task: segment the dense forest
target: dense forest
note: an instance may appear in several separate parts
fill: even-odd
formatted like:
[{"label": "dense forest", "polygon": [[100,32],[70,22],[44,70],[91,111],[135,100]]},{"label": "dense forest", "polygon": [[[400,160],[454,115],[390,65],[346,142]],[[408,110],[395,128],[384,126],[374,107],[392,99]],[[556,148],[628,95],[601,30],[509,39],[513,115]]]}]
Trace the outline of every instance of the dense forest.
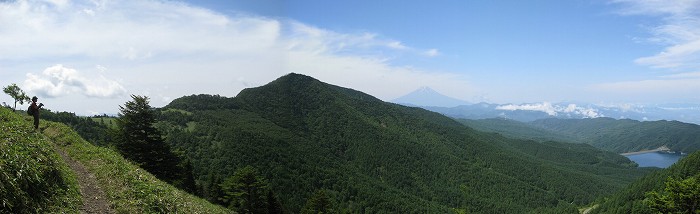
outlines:
[{"label": "dense forest", "polygon": [[618,120],[610,118],[594,118],[592,119],[545,119],[532,122],[532,125],[554,131],[558,133],[577,137],[586,142],[590,142],[594,146],[606,150],[620,153],[637,151],[657,148],[665,145],[673,151],[689,153],[700,150],[700,125],[686,123],[675,121],[639,121],[626,119]]},{"label": "dense forest", "polygon": [[[576,213],[578,207],[590,204],[599,205],[597,212],[651,211],[652,205],[642,203],[649,191],[663,192],[664,181],[671,177],[687,179],[696,164],[691,156],[675,166],[663,171],[644,168],[636,168],[636,164],[619,155],[593,147],[595,138],[565,131],[577,130],[581,133],[593,133],[584,127],[555,130],[546,126],[548,121],[525,123],[500,119],[474,120],[454,120],[426,110],[383,102],[364,93],[324,83],[304,75],[290,74],[261,87],[243,90],[237,97],[231,98],[214,95],[193,95],[180,98],[159,109],[150,109],[146,102],[143,110],[153,114],[152,124],[179,161],[171,163],[177,177],[186,177],[190,179],[166,179],[185,190],[241,213],[355,213],[359,212],[444,213],[513,213]],[[42,111],[42,118],[65,123],[91,142],[121,151],[123,146],[115,136],[124,119],[103,116],[79,117],[71,113]],[[629,121],[603,120],[612,123],[622,124]],[[183,180],[195,180],[188,185],[183,185]],[[658,136],[667,136],[666,131]]]},{"label": "dense forest", "polygon": [[692,183],[684,192],[680,191],[673,198],[680,199],[682,203],[676,203],[673,207],[678,208],[695,205],[694,211],[696,214],[700,206],[700,152],[694,152],[670,167],[661,171],[654,172],[629,185],[628,187],[612,195],[599,200],[599,207],[590,213],[618,213],[622,214],[631,213],[648,214],[655,213],[693,213],[686,210],[665,210],[661,209],[653,210],[649,203],[653,197],[654,193],[669,193],[668,184],[676,180],[681,180]]},{"label": "dense forest", "polygon": [[530,139],[541,141],[554,141],[578,143],[585,143],[601,149],[618,153],[655,149],[664,145],[677,152],[689,153],[700,150],[700,125],[671,121],[647,121],[643,122],[632,120],[619,120],[608,118],[580,119],[543,119],[527,123],[500,118],[478,120],[458,119],[461,123],[480,131],[500,133],[508,137]]},{"label": "dense forest", "polygon": [[195,95],[178,98],[160,110],[158,127],[163,133],[167,142],[191,159],[198,194],[210,200],[225,204],[222,200],[221,184],[240,170],[249,167],[255,168],[286,212],[300,212],[320,190],[337,212],[397,212],[401,213],[496,212],[542,212],[555,209],[566,212],[575,212],[575,204],[588,204],[601,195],[610,194],[648,172],[637,168],[626,158],[588,146],[512,139],[499,135],[475,131],[447,117],[421,109],[391,104],[354,90],[330,85],[303,75],[290,74],[261,87],[246,89],[233,99],[216,95]]}]

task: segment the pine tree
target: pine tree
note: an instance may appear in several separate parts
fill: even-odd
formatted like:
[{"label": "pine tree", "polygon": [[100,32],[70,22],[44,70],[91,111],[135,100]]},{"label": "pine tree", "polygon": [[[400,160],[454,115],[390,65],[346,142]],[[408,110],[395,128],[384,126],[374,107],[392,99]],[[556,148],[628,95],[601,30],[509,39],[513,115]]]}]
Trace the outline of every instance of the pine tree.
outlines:
[{"label": "pine tree", "polygon": [[663,192],[660,193],[655,191],[648,192],[645,202],[653,211],[660,213],[700,213],[700,175],[688,178],[684,180],[670,178],[665,182],[666,186]]},{"label": "pine tree", "polygon": [[272,190],[268,190],[267,199],[266,199],[268,207],[267,208],[267,213],[270,214],[279,214],[284,213],[283,210],[282,206],[278,199],[275,195]]},{"label": "pine tree", "polygon": [[266,181],[263,177],[259,176],[257,170],[251,166],[247,166],[236,171],[233,176],[228,178],[220,185],[224,195],[222,199],[229,208],[239,213],[267,213],[268,204],[267,203],[268,185]]},{"label": "pine tree", "polygon": [[124,106],[120,106],[119,118],[116,119],[117,129],[114,139],[114,143],[123,156],[139,165],[160,179],[170,182],[174,180],[178,173],[177,165],[179,161],[177,156],[171,151],[169,146],[163,140],[159,131],[153,126],[156,122],[155,117],[155,112],[149,104],[149,98],[145,96],[131,95],[133,100],[126,102]]},{"label": "pine tree", "polygon": [[325,190],[319,190],[309,198],[304,206],[301,211],[302,214],[321,214],[334,213],[332,207],[332,203]]}]

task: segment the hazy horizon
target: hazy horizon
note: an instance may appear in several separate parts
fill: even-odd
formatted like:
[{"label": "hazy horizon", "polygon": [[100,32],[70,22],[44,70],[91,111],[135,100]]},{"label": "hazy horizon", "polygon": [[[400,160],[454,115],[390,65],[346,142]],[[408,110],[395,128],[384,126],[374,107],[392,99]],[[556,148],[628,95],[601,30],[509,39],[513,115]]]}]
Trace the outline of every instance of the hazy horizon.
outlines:
[{"label": "hazy horizon", "polygon": [[[31,96],[37,95],[51,110],[75,112],[80,115],[113,114],[133,93],[152,97],[152,105],[160,107],[181,96],[205,93],[233,97],[244,88],[260,86],[290,72],[308,75],[328,83],[362,91],[389,102],[426,85],[445,95],[474,103],[483,102],[496,103],[579,102],[615,105],[681,103],[700,104],[700,23],[700,1],[637,1],[619,0],[514,2],[510,1],[443,1],[439,2],[369,1],[335,2],[305,0],[292,3],[277,0],[257,1],[162,1],[144,0],[106,1],[70,0],[0,1],[0,86],[16,83]],[[12,105],[13,100],[3,92],[0,101]]]}]

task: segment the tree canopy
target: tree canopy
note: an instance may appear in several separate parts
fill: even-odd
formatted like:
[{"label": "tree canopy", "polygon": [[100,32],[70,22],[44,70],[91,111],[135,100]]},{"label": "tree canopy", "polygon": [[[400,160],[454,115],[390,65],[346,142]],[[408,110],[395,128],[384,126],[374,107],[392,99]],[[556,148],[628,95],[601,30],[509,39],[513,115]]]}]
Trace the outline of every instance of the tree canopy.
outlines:
[{"label": "tree canopy", "polygon": [[22,89],[14,83],[12,83],[12,84],[3,88],[3,92],[7,94],[13,98],[14,100],[14,105],[13,109],[16,110],[16,106],[19,101],[20,105],[24,104],[24,102],[30,102],[30,99]]}]

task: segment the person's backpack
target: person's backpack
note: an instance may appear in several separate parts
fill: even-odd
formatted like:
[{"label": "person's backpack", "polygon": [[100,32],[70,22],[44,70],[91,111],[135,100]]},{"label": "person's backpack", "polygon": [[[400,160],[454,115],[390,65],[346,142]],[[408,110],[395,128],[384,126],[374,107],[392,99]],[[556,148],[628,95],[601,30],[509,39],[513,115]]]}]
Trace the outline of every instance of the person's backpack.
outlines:
[{"label": "person's backpack", "polygon": [[27,110],[27,114],[31,116],[33,116],[34,112],[34,110],[31,105],[30,105]]}]

